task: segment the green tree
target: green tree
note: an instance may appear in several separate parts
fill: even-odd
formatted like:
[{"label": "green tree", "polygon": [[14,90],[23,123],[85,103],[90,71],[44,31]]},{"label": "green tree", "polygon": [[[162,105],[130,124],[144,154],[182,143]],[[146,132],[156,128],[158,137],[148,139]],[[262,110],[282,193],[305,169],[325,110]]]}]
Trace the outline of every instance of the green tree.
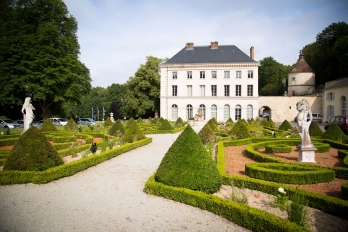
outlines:
[{"label": "green tree", "polygon": [[157,58],[152,56],[147,56],[146,59],[147,59],[146,64],[141,64],[136,73],[134,77],[130,77],[126,84],[127,90],[125,97],[126,103],[125,109],[129,115],[136,118],[141,117],[145,118],[155,114],[154,113],[157,109],[159,112],[160,81],[160,76],[158,75],[159,69],[158,65],[161,63],[162,59]]},{"label": "green tree", "polygon": [[32,94],[32,98],[33,102],[44,118],[48,118],[50,108],[54,103],[56,107],[60,107],[62,102],[80,102],[81,98],[90,91],[91,85],[91,80],[89,70],[84,64],[79,61],[79,45],[76,34],[77,30],[77,22],[73,16],[69,14],[67,7],[62,0],[33,0],[29,1],[20,0],[16,1],[5,1],[6,15],[1,16],[0,33],[0,80],[2,84],[0,86],[0,105],[5,108],[9,108],[24,104],[23,100],[26,94]]},{"label": "green tree", "polygon": [[348,24],[345,22],[339,22],[337,23],[333,23],[326,27],[322,32],[317,35],[315,42],[307,45],[302,49],[302,51],[309,66],[315,71],[316,79],[316,84],[320,85],[326,82],[348,76],[348,63],[347,65],[348,57]]},{"label": "green tree", "polygon": [[289,73],[291,69],[291,66],[282,64],[277,62],[273,57],[267,57],[260,61],[260,66],[258,70],[259,82],[259,91],[260,95],[267,96],[279,96],[284,94],[285,88],[285,84]]}]

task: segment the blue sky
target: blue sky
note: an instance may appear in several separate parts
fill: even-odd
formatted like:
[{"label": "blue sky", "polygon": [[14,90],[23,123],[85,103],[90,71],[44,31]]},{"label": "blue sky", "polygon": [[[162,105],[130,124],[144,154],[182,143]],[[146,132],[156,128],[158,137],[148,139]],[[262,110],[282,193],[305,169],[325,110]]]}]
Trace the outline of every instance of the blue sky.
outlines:
[{"label": "blue sky", "polygon": [[192,42],[197,46],[209,46],[211,41],[218,41],[220,45],[235,45],[249,55],[249,50],[252,45],[255,49],[255,60],[259,61],[266,57],[271,56],[280,63],[291,65],[297,61],[299,52],[304,46],[315,41],[316,35],[332,23],[341,21],[348,22],[348,0],[295,0],[291,1],[279,0],[259,0],[245,1],[223,0],[185,0],[78,0],[63,0],[67,6],[69,11],[78,21],[78,38],[80,46],[80,60],[90,69],[93,87],[107,87],[114,83],[123,84],[136,72],[140,65],[146,63],[146,56],[154,56],[160,58],[170,58],[183,48],[187,42]]}]

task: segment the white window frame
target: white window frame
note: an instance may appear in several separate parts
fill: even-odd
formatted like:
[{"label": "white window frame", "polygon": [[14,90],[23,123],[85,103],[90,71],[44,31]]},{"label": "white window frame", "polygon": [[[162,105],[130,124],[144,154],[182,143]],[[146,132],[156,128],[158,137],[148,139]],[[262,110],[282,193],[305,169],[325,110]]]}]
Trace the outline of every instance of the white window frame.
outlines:
[{"label": "white window frame", "polygon": [[236,85],[236,91],[235,96],[241,96],[241,91],[242,93],[241,89],[241,85]]},{"label": "white window frame", "polygon": [[215,79],[217,78],[217,71],[211,71],[212,78]]},{"label": "white window frame", "polygon": [[241,71],[236,71],[236,78],[239,79],[241,78]]},{"label": "white window frame", "polygon": [[187,96],[192,96],[192,85],[187,85]]},{"label": "white window frame", "polygon": [[226,122],[230,117],[230,106],[227,104],[225,104],[224,107],[224,121]]},{"label": "white window frame", "polygon": [[229,79],[230,77],[230,71],[224,71],[224,79]]},{"label": "white window frame", "polygon": [[247,120],[251,120],[253,117],[253,106],[249,104],[248,106],[247,104]]},{"label": "white window frame", "polygon": [[211,96],[217,96],[217,85],[211,85]]},{"label": "white window frame", "polygon": [[172,79],[177,79],[177,72],[172,72]]},{"label": "white window frame", "polygon": [[224,96],[225,96],[229,97],[230,95],[230,85],[224,85]]},{"label": "white window frame", "polygon": [[347,98],[344,96],[343,95],[340,99],[341,113],[341,115],[347,115]]},{"label": "white window frame", "polygon": [[205,79],[205,71],[200,71],[200,79]]},{"label": "white window frame", "polygon": [[171,114],[171,118],[174,122],[175,121],[178,119],[178,106],[175,104],[172,105]]},{"label": "white window frame", "polygon": [[248,70],[248,78],[253,78],[253,70]]},{"label": "white window frame", "polygon": [[213,118],[217,119],[217,107],[214,103],[211,107],[211,118]]},{"label": "white window frame", "polygon": [[201,112],[203,119],[204,121],[206,117],[206,108],[204,104],[201,104],[200,107]]},{"label": "white window frame", "polygon": [[172,96],[177,96],[177,89],[178,91],[177,85],[172,85]]},{"label": "white window frame", "polygon": [[203,96],[204,98],[205,94],[205,85],[200,85],[200,96]]},{"label": "white window frame", "polygon": [[192,79],[192,71],[187,71],[187,79]]},{"label": "white window frame", "polygon": [[253,85],[247,85],[247,96],[253,96]]},{"label": "white window frame", "polygon": [[193,118],[193,108],[191,104],[188,104],[186,107],[186,115],[188,121],[190,118]]},{"label": "white window frame", "polygon": [[242,114],[241,113],[241,106],[240,105],[236,105],[235,110],[235,118],[236,122],[237,120],[241,119]]}]

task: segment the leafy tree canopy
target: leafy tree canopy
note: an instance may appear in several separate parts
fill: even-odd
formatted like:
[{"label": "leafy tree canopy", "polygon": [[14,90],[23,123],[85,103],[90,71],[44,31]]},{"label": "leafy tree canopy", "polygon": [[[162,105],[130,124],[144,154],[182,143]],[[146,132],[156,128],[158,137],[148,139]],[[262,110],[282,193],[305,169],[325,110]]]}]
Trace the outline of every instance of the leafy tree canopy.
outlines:
[{"label": "leafy tree canopy", "polygon": [[77,29],[77,22],[73,16],[69,14],[67,7],[62,0],[53,0],[9,1],[7,0],[1,3],[2,8],[1,12],[6,12],[6,14],[1,16],[0,33],[0,79],[1,83],[0,90],[0,106],[9,108],[22,105],[25,95],[32,94],[32,100],[36,108],[40,108],[43,118],[49,117],[49,109],[54,103],[71,102],[79,102],[84,95],[88,93],[91,87],[91,80],[89,70],[84,64],[79,61],[79,46],[76,35]]},{"label": "leafy tree canopy", "polygon": [[126,110],[129,115],[133,117],[147,117],[154,114],[157,109],[159,111],[160,82],[160,76],[158,75],[159,69],[159,65],[163,60],[152,56],[147,56],[146,59],[147,60],[145,64],[141,64],[136,73],[134,77],[130,77],[126,84],[127,88],[126,97],[125,95],[126,103]]},{"label": "leafy tree canopy", "polygon": [[320,33],[316,36],[316,41],[312,43],[305,46],[302,51],[305,56],[306,61],[309,65],[314,71],[316,76],[316,84],[319,85],[324,84],[325,82],[341,78],[348,76],[348,24],[345,22],[340,22],[336,23],[332,23],[327,27]]}]

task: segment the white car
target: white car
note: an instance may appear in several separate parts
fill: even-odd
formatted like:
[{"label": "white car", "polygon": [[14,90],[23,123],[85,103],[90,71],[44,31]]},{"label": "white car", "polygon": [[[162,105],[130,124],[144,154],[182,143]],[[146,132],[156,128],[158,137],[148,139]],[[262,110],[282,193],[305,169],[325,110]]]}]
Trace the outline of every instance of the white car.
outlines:
[{"label": "white car", "polygon": [[68,123],[68,119],[64,118],[50,118],[50,119],[55,125],[59,125],[64,126]]},{"label": "white car", "polygon": [[17,123],[10,119],[0,119],[0,128],[11,128],[9,129],[14,128],[21,127],[21,125]]}]

